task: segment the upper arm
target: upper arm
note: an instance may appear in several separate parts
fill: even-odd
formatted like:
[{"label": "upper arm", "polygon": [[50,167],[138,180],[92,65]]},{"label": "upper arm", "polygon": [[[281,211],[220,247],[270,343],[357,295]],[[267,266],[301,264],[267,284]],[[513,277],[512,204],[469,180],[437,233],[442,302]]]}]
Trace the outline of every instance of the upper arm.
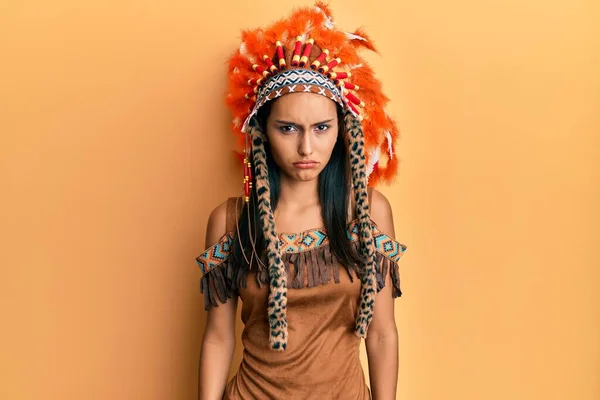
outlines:
[{"label": "upper arm", "polygon": [[375,189],[371,189],[372,191],[370,209],[371,218],[375,223],[380,231],[391,238],[395,238],[395,233],[393,219],[393,215],[391,205],[386,197],[381,193]]},{"label": "upper arm", "polygon": [[[237,308],[237,295],[228,300],[224,303],[220,303],[217,307],[210,307],[207,313],[207,321],[204,340],[214,341],[235,340],[235,320]],[[205,246],[208,248],[218,242],[226,233],[227,200],[216,207],[210,214],[207,224]]]},{"label": "upper arm", "polygon": [[219,241],[222,236],[226,234],[227,201],[224,201],[215,208],[214,208],[209,217],[207,225],[205,243],[205,247],[208,248]]},{"label": "upper arm", "polygon": [[[373,336],[381,335],[385,335],[390,332],[396,332],[394,308],[394,299],[392,293],[392,289],[393,285],[390,273],[388,272],[385,277],[385,285],[377,295],[374,307],[373,316],[369,329],[369,333],[376,334]],[[371,218],[377,226],[378,230],[393,239],[395,235],[392,210],[389,202],[383,194],[373,188],[373,190],[370,207],[371,211]]]}]

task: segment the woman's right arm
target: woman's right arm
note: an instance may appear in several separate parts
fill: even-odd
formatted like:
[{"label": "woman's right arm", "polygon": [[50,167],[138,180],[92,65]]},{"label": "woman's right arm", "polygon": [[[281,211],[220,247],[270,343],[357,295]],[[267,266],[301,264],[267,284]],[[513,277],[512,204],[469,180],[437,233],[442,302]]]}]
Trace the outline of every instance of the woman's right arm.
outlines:
[{"label": "woman's right arm", "polygon": [[[218,307],[211,307],[207,315],[207,322],[202,342],[199,366],[198,389],[198,400],[218,400],[222,399],[234,353],[236,340],[235,335],[235,322],[237,306],[237,297],[233,297],[223,304],[219,303]],[[226,201],[213,210],[208,220],[206,239],[206,248],[218,242],[221,237],[226,233],[226,221],[227,203]]]}]

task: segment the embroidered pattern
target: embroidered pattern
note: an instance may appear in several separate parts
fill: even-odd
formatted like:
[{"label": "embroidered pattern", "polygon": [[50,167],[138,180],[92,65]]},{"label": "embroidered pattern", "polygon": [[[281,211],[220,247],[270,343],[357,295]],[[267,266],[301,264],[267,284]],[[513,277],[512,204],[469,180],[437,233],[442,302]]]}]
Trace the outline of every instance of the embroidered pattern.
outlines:
[{"label": "embroidered pattern", "polygon": [[[324,229],[313,229],[302,232],[291,234],[284,233],[279,235],[279,239],[280,247],[283,253],[300,253],[313,250],[329,244],[328,238]],[[233,240],[231,234],[226,234],[216,243],[196,258],[203,276],[226,260],[229,254]],[[376,252],[397,263],[400,259],[406,250],[406,246],[379,231],[375,226],[373,232],[373,236],[375,244]],[[359,237],[358,221],[351,221],[347,230],[348,238],[353,242],[358,241]]]},{"label": "embroidered pattern", "polygon": [[376,251],[382,254],[394,262],[398,262],[403,254],[406,250],[406,246],[397,242],[388,236],[376,230],[375,230],[373,235],[375,243]]},{"label": "embroidered pattern", "polygon": [[220,240],[220,241],[209,248],[206,251],[196,258],[196,260],[200,268],[203,275],[204,275],[222,263],[228,258],[230,251],[232,243],[232,237],[229,235],[224,235]]},{"label": "embroidered pattern", "polygon": [[296,253],[314,249],[328,243],[327,233],[321,229],[316,229],[294,234],[285,234],[279,235],[280,247],[284,253]]}]

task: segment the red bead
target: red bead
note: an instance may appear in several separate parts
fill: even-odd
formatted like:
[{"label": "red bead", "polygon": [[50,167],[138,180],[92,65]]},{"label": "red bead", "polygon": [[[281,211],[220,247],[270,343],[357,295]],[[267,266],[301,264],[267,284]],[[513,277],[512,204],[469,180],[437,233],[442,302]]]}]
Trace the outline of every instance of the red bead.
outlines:
[{"label": "red bead", "polygon": [[347,103],[348,107],[356,114],[358,115],[359,113],[358,111],[352,103]]},{"label": "red bead", "polygon": [[281,69],[285,69],[286,65],[285,57],[284,55],[284,51],[281,42],[277,41],[276,46],[277,46],[276,51],[278,59],[279,68]]},{"label": "red bead", "polygon": [[308,61],[313,45],[314,41],[311,37],[311,39],[309,39],[305,45],[304,49],[299,65],[302,67],[304,67]]},{"label": "red bead", "polygon": [[265,61],[270,72],[273,73],[277,72],[277,68],[273,63],[271,59],[266,55],[264,55],[263,58],[264,62]]},{"label": "red bead", "polygon": [[317,59],[311,64],[311,69],[318,69],[326,60],[327,55],[328,57],[329,51],[326,49],[324,49]]},{"label": "red bead", "polygon": [[344,93],[346,98],[351,101],[351,102],[364,108],[365,104],[352,93],[346,90]]},{"label": "red bead", "polygon": [[265,78],[261,78],[259,79],[252,79],[248,80],[248,85],[251,86],[259,86],[263,83],[264,79]]},{"label": "red bead", "polygon": [[265,77],[267,77],[269,76],[269,72],[263,67],[257,64],[255,64],[252,66],[253,70],[254,70],[261,74]]},{"label": "red bead", "polygon": [[328,64],[323,66],[318,69],[320,73],[326,73],[333,68],[338,65],[341,60],[340,58],[336,58],[328,63]]},{"label": "red bead", "polygon": [[300,54],[302,50],[302,39],[299,35],[296,41],[292,59],[291,64],[293,66],[298,66],[299,64],[300,58]]},{"label": "red bead", "polygon": [[332,72],[328,74],[328,77],[334,80],[338,80],[345,79],[351,76],[351,74],[346,72]]}]

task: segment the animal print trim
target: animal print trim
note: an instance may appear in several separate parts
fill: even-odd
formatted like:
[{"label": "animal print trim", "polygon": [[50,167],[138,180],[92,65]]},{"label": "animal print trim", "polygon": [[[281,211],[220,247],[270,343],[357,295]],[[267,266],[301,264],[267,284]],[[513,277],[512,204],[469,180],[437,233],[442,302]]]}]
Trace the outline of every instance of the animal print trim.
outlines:
[{"label": "animal print trim", "polygon": [[359,223],[358,232],[360,245],[359,254],[364,261],[364,267],[361,274],[361,288],[360,303],[355,323],[355,334],[361,338],[365,338],[372,317],[377,290],[375,256],[375,248],[372,234],[372,226],[370,222],[366,167],[366,158],[364,150],[364,136],[361,123],[350,111],[346,110],[344,117],[349,153],[351,176],[354,192],[357,218]]},{"label": "animal print trim", "polygon": [[275,227],[274,217],[270,201],[270,190],[268,178],[267,159],[264,144],[266,137],[255,117],[250,120],[250,133],[252,140],[252,146],[253,162],[255,173],[256,190],[259,215],[262,223],[268,261],[269,292],[267,310],[270,328],[269,333],[269,342],[272,350],[281,351],[286,350],[288,333],[287,324],[287,281],[286,270],[283,262]]}]

